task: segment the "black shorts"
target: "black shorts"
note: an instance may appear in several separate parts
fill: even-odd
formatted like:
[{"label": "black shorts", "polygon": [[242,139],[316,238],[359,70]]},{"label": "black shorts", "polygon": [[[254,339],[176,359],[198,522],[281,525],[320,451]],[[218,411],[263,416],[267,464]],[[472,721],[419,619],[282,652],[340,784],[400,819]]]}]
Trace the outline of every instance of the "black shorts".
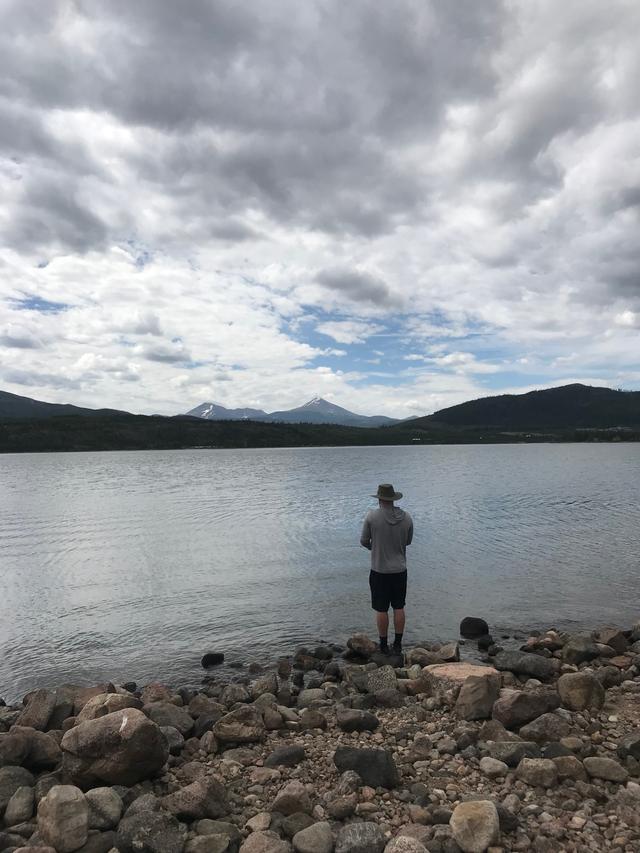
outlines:
[{"label": "black shorts", "polygon": [[407,583],[407,572],[391,573],[382,573],[371,571],[369,579],[371,594],[371,603],[374,610],[380,612],[387,612],[390,606],[395,610],[404,608],[405,604]]}]

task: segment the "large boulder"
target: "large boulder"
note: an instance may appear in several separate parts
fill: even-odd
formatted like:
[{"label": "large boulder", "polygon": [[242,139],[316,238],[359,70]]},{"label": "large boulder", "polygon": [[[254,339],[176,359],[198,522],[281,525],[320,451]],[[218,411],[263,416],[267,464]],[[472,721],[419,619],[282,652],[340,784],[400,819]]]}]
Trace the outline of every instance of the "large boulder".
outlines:
[{"label": "large boulder", "polygon": [[83,722],[68,731],[62,738],[63,768],[68,777],[82,788],[94,787],[102,783],[130,786],[155,775],[161,770],[168,758],[168,747],[167,742],[158,725],[136,709],[117,711],[100,718]]},{"label": "large boulder", "polygon": [[212,730],[217,740],[221,743],[244,743],[259,742],[265,738],[265,726],[262,716],[256,708],[249,705],[230,712],[216,722]]},{"label": "large boulder", "polygon": [[560,706],[560,698],[555,690],[539,690],[531,691],[503,691],[503,695],[494,703],[492,714],[493,718],[499,721],[508,729],[519,728],[544,714],[554,710]]},{"label": "large boulder", "polygon": [[16,722],[20,726],[33,728],[45,732],[56,705],[56,696],[55,691],[44,689],[39,689],[25,697],[26,701],[24,710],[20,714]]},{"label": "large boulder", "polygon": [[546,658],[534,653],[514,651],[501,651],[493,659],[493,664],[498,671],[509,671],[519,675],[524,675],[544,681],[552,679],[558,673],[560,664],[558,660],[551,658]]},{"label": "large boulder", "polygon": [[54,786],[45,797],[39,802],[37,821],[39,833],[44,843],[53,847],[60,853],[72,853],[80,848],[87,842],[89,825],[89,807],[84,795],[77,787],[66,785]]},{"label": "large boulder", "polygon": [[136,697],[129,694],[105,693],[90,698],[82,708],[77,716],[77,722],[82,722],[87,720],[96,719],[119,710],[130,708],[143,709],[142,701]]},{"label": "large boulder", "polygon": [[469,721],[490,718],[494,704],[498,698],[500,689],[500,678],[497,673],[493,675],[472,675],[467,677],[462,684],[455,706],[455,710],[458,716]]},{"label": "large boulder", "polygon": [[598,710],[603,707],[605,699],[605,689],[600,681],[591,673],[583,671],[574,673],[566,673],[559,678],[557,685],[558,692],[563,706],[573,711],[581,711],[587,709],[594,709]]},{"label": "large boulder", "polygon": [[338,770],[342,773],[348,770],[353,770],[358,774],[365,784],[375,788],[380,787],[391,789],[399,785],[399,775],[391,753],[389,750],[348,747],[342,746],[337,748],[334,754],[334,762]]},{"label": "large boulder", "polygon": [[480,800],[460,803],[454,810],[450,820],[450,824],[453,837],[462,851],[466,853],[484,853],[488,847],[496,845],[500,837],[500,825],[498,812],[494,803],[487,800]]}]

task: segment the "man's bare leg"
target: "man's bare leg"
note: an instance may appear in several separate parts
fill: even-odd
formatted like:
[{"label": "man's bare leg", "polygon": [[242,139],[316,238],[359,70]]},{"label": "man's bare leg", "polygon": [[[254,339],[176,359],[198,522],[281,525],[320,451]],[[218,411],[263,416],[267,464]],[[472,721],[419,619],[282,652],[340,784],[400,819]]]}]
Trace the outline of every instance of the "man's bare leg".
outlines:
[{"label": "man's bare leg", "polygon": [[376,622],[380,643],[381,651],[384,651],[387,646],[387,639],[389,623],[389,619],[388,612],[384,612],[376,611]]},{"label": "man's bare leg", "polygon": [[394,650],[400,652],[402,647],[402,638],[405,626],[405,613],[404,608],[393,610],[393,620],[395,635],[394,644]]}]

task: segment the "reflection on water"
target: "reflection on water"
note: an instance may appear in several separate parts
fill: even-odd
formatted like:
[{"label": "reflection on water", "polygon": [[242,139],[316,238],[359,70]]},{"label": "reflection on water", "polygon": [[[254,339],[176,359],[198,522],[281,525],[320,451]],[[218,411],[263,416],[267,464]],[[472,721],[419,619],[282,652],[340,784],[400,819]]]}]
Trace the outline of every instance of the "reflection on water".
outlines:
[{"label": "reflection on water", "polygon": [[542,445],[410,447],[16,455],[0,456],[0,580],[4,599],[1,629],[0,694],[12,699],[36,685],[101,678],[162,679],[180,684],[200,679],[199,659],[204,649],[223,649],[229,659],[272,659],[300,642],[324,638],[338,641],[373,624],[367,598],[368,552],[358,546],[360,524],[378,482],[390,481],[403,491],[417,531],[409,553],[410,575],[407,640],[455,636],[460,618],[477,613],[496,625],[512,627],[587,626],[640,619],[636,590],[640,556],[640,445]]}]

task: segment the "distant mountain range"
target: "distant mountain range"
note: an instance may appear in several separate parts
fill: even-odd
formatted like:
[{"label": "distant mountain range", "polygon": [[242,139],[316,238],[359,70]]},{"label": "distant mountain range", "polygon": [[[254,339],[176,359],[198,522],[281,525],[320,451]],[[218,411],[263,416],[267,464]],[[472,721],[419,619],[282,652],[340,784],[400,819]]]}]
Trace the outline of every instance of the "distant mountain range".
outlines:
[{"label": "distant mountain range", "polygon": [[0,390],[0,418],[46,418],[58,416],[69,416],[73,415],[86,416],[104,416],[128,413],[112,409],[92,409],[80,407],[69,404],[59,404],[44,402],[6,392]]},{"label": "distant mountain range", "polygon": [[370,416],[360,415],[316,396],[300,407],[268,413],[266,411],[248,408],[230,409],[215,403],[204,403],[189,411],[185,415],[211,420],[248,420],[268,422],[331,424],[346,426],[371,427],[389,426],[400,421],[384,416]]},{"label": "distant mountain range", "polygon": [[444,409],[411,422],[412,427],[421,428],[447,427],[462,428],[485,428],[509,430],[527,430],[554,429],[636,427],[640,426],[640,392],[623,391],[602,387],[588,386],[576,383],[569,385],[516,395],[507,394],[477,399]]},{"label": "distant mountain range", "polygon": [[[170,418],[155,416],[157,420],[247,421],[266,424],[303,424],[354,427],[384,427],[389,434],[421,436],[476,430],[487,430],[497,433],[590,429],[640,428],[640,391],[623,391],[606,388],[574,384],[516,395],[508,394],[482,398],[444,409],[427,416],[399,421],[388,417],[359,415],[318,397],[297,408],[269,413],[253,408],[228,409],[213,403],[204,403],[186,414]],[[146,417],[112,409],[92,409],[66,404],[49,403],[0,391],[0,419],[45,419],[74,416],[85,418],[135,418],[142,422]],[[224,429],[233,430],[235,424],[229,423]]]}]

